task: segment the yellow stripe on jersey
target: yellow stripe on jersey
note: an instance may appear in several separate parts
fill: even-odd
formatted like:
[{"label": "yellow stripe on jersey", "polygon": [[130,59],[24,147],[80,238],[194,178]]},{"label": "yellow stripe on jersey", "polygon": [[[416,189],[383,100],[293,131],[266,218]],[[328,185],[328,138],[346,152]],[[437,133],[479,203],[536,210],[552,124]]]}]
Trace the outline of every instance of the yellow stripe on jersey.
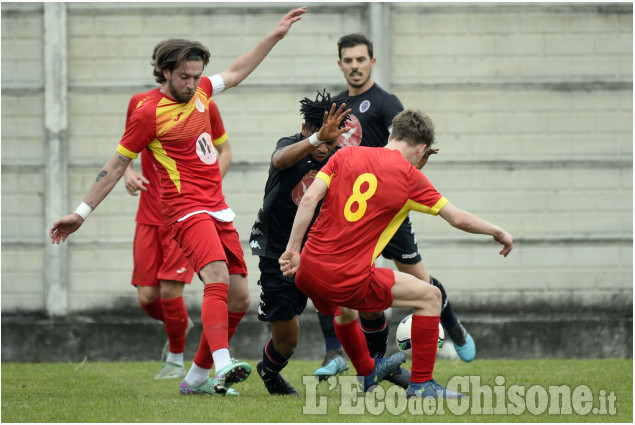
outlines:
[{"label": "yellow stripe on jersey", "polygon": [[153,152],[156,159],[167,171],[179,194],[181,190],[181,184],[180,173],[177,169],[176,163],[167,153],[163,147],[158,139],[154,139],[149,145],[148,143],[148,148]]},{"label": "yellow stripe on jersey", "polygon": [[324,181],[327,185],[327,187],[330,187],[330,184],[334,174],[328,175],[325,173],[321,171],[319,171],[315,178],[319,178]]},{"label": "yellow stripe on jersey", "polygon": [[138,153],[133,152],[127,149],[120,144],[119,144],[117,148],[117,152],[131,159],[135,159],[138,157]]},{"label": "yellow stripe on jersey", "polygon": [[225,132],[222,136],[213,140],[213,144],[214,146],[218,146],[226,142],[228,138],[227,132],[226,134]]},{"label": "yellow stripe on jersey", "polygon": [[415,201],[409,200],[406,205],[410,207],[408,209],[418,211],[425,213],[436,216],[439,212],[448,202],[446,198],[442,196],[433,207],[428,207]]},{"label": "yellow stripe on jersey", "polygon": [[434,206],[430,207],[409,199],[399,212],[395,216],[380,235],[372,258],[371,265],[374,263],[375,259],[379,256],[396,232],[411,210],[417,211],[436,216],[439,212],[448,202],[446,198],[442,196]]},{"label": "yellow stripe on jersey", "polygon": [[196,101],[191,101],[186,104],[180,103],[175,103],[174,101],[164,98],[158,103],[156,110],[156,137],[159,138],[175,126],[179,124],[187,118],[196,108]]}]

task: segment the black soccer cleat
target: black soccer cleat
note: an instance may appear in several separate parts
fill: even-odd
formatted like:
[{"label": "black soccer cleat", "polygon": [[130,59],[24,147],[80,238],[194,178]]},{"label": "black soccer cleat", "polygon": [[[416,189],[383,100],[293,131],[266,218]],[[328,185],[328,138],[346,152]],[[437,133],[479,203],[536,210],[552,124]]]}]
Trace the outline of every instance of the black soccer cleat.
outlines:
[{"label": "black soccer cleat", "polygon": [[258,374],[261,378],[266,388],[271,395],[298,396],[297,392],[290,383],[285,380],[280,374],[281,373],[266,371],[264,370],[263,361],[260,361],[257,365]]}]

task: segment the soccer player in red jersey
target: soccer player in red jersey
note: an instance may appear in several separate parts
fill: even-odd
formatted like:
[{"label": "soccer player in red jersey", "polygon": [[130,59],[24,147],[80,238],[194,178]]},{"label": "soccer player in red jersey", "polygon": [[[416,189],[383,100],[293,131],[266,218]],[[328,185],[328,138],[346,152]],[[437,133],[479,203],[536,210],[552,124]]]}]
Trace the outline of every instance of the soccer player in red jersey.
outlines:
[{"label": "soccer player in red jersey", "polygon": [[[280,259],[281,269],[285,276],[295,275],[296,286],[312,299],[315,307],[323,314],[335,316],[334,323],[337,336],[359,375],[363,377],[363,386],[366,391],[397,369],[405,359],[405,354],[400,352],[386,359],[373,359],[370,355],[363,333],[357,323],[358,311],[382,311],[389,307],[413,307],[412,334],[412,367],[407,396],[453,398],[462,396],[436,383],[432,377],[437,351],[438,327],[441,309],[441,294],[439,289],[405,273],[375,266],[374,261],[411,210],[440,216],[451,225],[466,232],[490,235],[505,247],[499,252],[506,257],[513,248],[512,236],[499,227],[454,206],[436,190],[419,168],[426,162],[421,160],[434,142],[434,127],[429,117],[419,112],[407,110],[394,117],[392,133],[385,147],[346,147],[339,150],[320,171],[302,199],[293,226],[287,249]],[[301,255],[300,250],[303,236],[312,218],[316,204],[324,199],[318,218],[311,229]]]},{"label": "soccer player in red jersey", "polygon": [[[163,322],[168,337],[161,356],[163,363],[161,370],[154,379],[181,378],[185,376],[183,357],[187,333],[193,326],[193,321],[189,318],[182,294],[185,284],[191,282],[194,271],[176,242],[172,237],[162,217],[159,191],[160,179],[148,151],[141,155],[141,174],[134,170],[131,162],[124,174],[125,188],[134,197],[140,192],[139,204],[136,219],[136,226],[133,246],[134,266],[131,282],[137,289],[139,303],[148,316]],[[217,150],[221,177],[226,173],[231,161],[231,147],[217,106],[211,99],[208,105],[214,145]],[[142,104],[150,92],[134,94],[129,103],[126,123],[134,110]]]},{"label": "soccer player in red jersey", "polygon": [[[251,367],[246,363],[232,359],[228,349],[228,342],[240,318],[228,313],[228,296],[250,304],[246,281],[247,271],[238,235],[232,223],[235,215],[225,202],[218,161],[212,143],[211,127],[208,110],[210,98],[226,89],[236,86],[250,74],[307,10],[304,6],[286,14],[275,28],[254,47],[234,61],[226,70],[211,77],[203,77],[203,71],[209,60],[209,51],[201,43],[177,39],[168,40],[157,49],[154,64],[154,75],[161,88],[151,92],[144,102],[133,112],[115,154],[98,174],[95,182],[76,211],[56,221],[49,232],[53,244],[64,242],[70,234],[78,230],[88,216],[105,198],[124,173],[130,162],[146,147],[152,152],[153,162],[161,177],[161,201],[163,217],[173,236],[204,284],[204,295],[201,313],[203,336],[193,365],[178,390],[182,394],[225,393],[235,383],[245,380],[251,372]],[[208,378],[213,360],[216,370],[215,379]]]}]

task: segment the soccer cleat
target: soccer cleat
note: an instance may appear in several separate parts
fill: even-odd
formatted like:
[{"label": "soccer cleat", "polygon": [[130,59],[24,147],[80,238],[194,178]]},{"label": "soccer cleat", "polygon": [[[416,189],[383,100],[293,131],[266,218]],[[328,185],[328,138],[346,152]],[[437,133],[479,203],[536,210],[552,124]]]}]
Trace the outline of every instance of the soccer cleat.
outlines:
[{"label": "soccer cleat", "polygon": [[466,395],[450,390],[442,386],[432,379],[423,383],[411,383],[407,389],[406,394],[407,398],[416,397],[427,397],[449,399],[467,398]]},{"label": "soccer cleat", "polygon": [[[183,380],[180,385],[179,392],[183,395],[200,395],[207,394],[212,395],[217,393],[214,390],[213,384],[213,380],[209,378],[199,386],[195,387],[189,385]],[[227,390],[226,395],[234,396],[238,396],[241,394],[232,388]]]},{"label": "soccer cleat", "polygon": [[233,384],[244,381],[250,374],[252,369],[250,365],[243,362],[239,362],[232,358],[232,363],[231,363],[218,371],[214,379],[214,389],[216,393],[225,394]]},{"label": "soccer cleat", "polygon": [[470,334],[466,330],[459,320],[457,319],[456,325],[452,328],[447,330],[452,340],[456,351],[459,357],[465,362],[471,362],[475,357],[476,350],[474,341]]},{"label": "soccer cleat", "polygon": [[261,377],[266,388],[271,395],[279,395],[298,396],[297,392],[290,383],[283,378],[280,373],[267,371],[264,370],[263,360],[257,364],[257,370],[260,377]]},{"label": "soccer cleat", "polygon": [[388,375],[396,371],[400,368],[400,365],[406,361],[406,354],[402,352],[398,352],[386,358],[376,359],[374,368],[371,374],[363,378],[363,391],[367,391],[372,389],[376,386]]},{"label": "soccer cleat", "polygon": [[167,379],[182,378],[186,375],[185,366],[170,362],[164,362],[160,371],[155,377],[154,379]]},{"label": "soccer cleat", "polygon": [[214,382],[210,377],[199,386],[192,386],[187,384],[185,380],[182,381],[179,388],[179,393],[183,395],[192,395],[215,394],[214,386]]},{"label": "soccer cleat", "polygon": [[403,388],[403,389],[407,389],[410,383],[411,372],[403,367],[399,367],[399,369],[391,374],[390,374],[384,379],[386,380]]},{"label": "soccer cleat", "polygon": [[[169,352],[169,338],[165,343],[162,352],[161,356],[161,360],[162,362],[166,362]],[[192,320],[188,317],[188,324],[187,326],[185,335],[187,336],[188,334],[194,326],[194,324]]]},{"label": "soccer cleat", "polygon": [[346,361],[340,356],[341,351],[330,350],[332,351],[327,351],[326,355],[321,367],[317,369],[313,374],[318,377],[319,381],[324,380],[331,376],[334,376],[343,372],[347,371],[349,367]]}]

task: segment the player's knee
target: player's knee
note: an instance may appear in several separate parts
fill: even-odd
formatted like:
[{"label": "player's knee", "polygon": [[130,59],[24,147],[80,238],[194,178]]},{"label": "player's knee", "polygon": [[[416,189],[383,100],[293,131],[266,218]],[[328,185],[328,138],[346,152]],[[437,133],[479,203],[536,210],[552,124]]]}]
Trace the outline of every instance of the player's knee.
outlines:
[{"label": "player's knee", "polygon": [[437,306],[440,310],[442,297],[441,292],[437,287],[430,285],[421,285],[417,288],[420,292],[421,300],[425,303],[436,308]]},{"label": "player's knee", "polygon": [[244,294],[231,294],[228,299],[228,310],[238,312],[243,312],[248,310],[251,300],[248,292]]},{"label": "player's knee", "polygon": [[150,290],[146,290],[146,288],[142,289],[138,289],[138,300],[141,305],[145,305],[154,303],[159,297],[159,291]]},{"label": "player's knee", "polygon": [[298,338],[294,338],[293,336],[289,335],[287,337],[275,343],[276,351],[280,354],[286,357],[290,357],[294,354],[296,347],[298,343]]}]

